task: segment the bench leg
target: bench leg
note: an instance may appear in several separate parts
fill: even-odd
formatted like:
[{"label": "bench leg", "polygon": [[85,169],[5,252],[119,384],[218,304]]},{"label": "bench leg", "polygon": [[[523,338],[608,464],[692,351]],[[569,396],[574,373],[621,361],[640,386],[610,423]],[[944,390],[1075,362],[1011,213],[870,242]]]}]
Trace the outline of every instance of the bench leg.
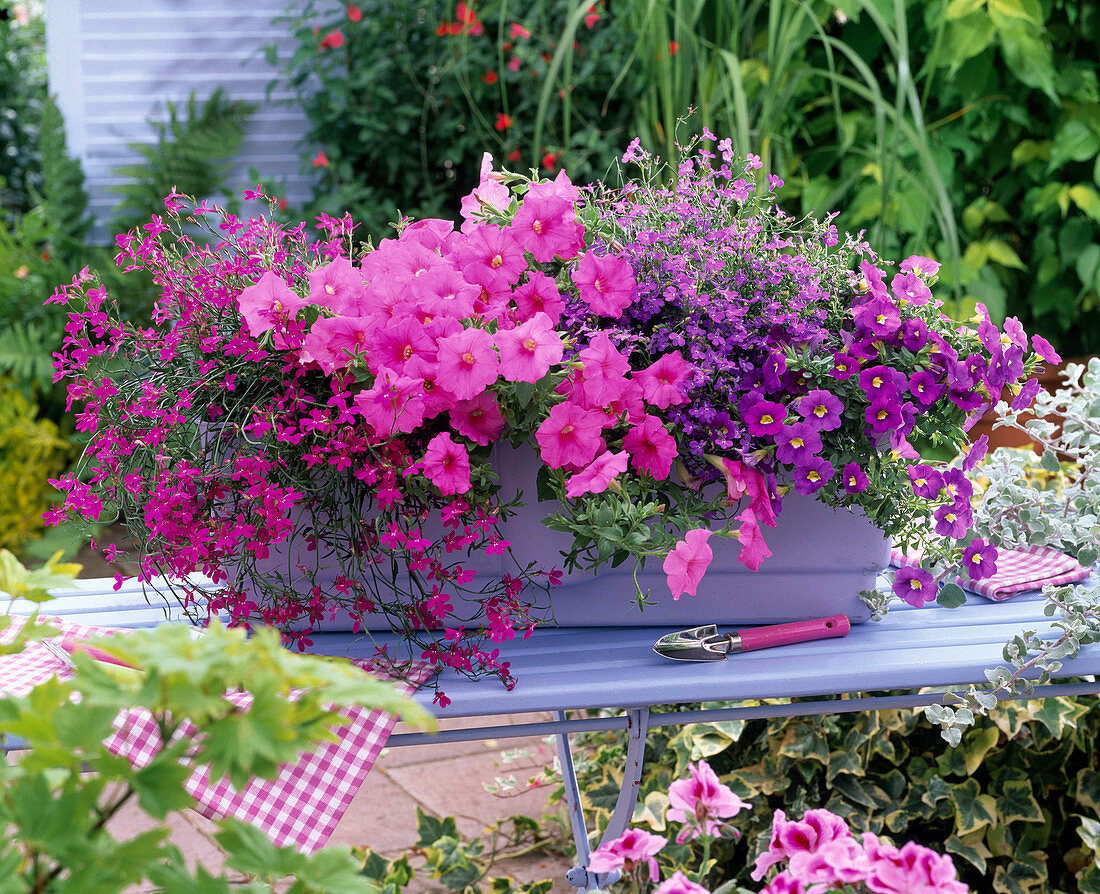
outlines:
[{"label": "bench leg", "polygon": [[[618,880],[622,875],[617,871],[604,874],[588,873],[587,868],[591,852],[569,740],[568,732],[557,735],[558,750],[567,806],[579,863],[566,873],[567,879],[574,887],[588,891],[596,891]],[[615,808],[602,837],[601,844],[614,840],[625,831],[632,818],[637,799],[644,759],[644,752],[649,712],[647,707],[627,710],[628,734],[627,751],[622,784]],[[554,716],[559,720],[565,720],[565,711],[557,711]]]}]

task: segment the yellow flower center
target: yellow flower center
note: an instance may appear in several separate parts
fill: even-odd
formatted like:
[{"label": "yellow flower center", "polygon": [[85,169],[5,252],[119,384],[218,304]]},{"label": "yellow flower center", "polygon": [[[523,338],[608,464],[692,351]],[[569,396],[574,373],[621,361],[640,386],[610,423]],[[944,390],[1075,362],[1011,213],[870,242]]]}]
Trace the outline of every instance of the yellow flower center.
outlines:
[{"label": "yellow flower center", "polygon": [[800,448],[804,446],[804,442],[802,438],[793,438],[790,442],[791,446],[796,448]]},{"label": "yellow flower center", "polygon": [[769,414],[763,414],[760,419],[760,423],[766,425],[772,424],[774,421],[773,417]]}]

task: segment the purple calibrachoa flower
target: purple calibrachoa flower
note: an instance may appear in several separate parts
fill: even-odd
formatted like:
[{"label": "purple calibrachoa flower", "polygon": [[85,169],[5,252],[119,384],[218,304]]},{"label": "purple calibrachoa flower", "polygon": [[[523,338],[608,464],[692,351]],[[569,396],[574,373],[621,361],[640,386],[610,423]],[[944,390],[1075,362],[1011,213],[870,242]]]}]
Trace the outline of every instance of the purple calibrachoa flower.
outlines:
[{"label": "purple calibrachoa flower", "polygon": [[860,362],[857,358],[846,352],[835,352],[833,359],[833,375],[837,380],[844,381],[857,373],[860,367]]},{"label": "purple calibrachoa flower", "polygon": [[893,593],[910,605],[916,607],[920,607],[936,598],[936,588],[933,576],[927,571],[915,566],[905,566],[898,569],[895,573],[892,587]]},{"label": "purple calibrachoa flower", "polygon": [[980,538],[974,538],[964,551],[962,558],[962,565],[971,579],[975,581],[992,577],[997,571],[998,549],[993,545]]},{"label": "purple calibrachoa flower", "polygon": [[923,408],[930,406],[942,397],[944,392],[944,386],[938,379],[935,374],[928,370],[919,370],[909,376],[908,385],[909,392]]},{"label": "purple calibrachoa flower", "polygon": [[869,485],[869,479],[859,463],[853,461],[846,464],[842,473],[843,485],[846,491],[851,494],[861,493],[867,489]]},{"label": "purple calibrachoa flower", "polygon": [[941,473],[926,464],[917,464],[909,467],[908,472],[913,493],[917,496],[926,499],[936,499],[940,494],[943,488],[943,477]]},{"label": "purple calibrachoa flower", "polygon": [[811,494],[816,492],[833,477],[835,470],[831,463],[819,456],[811,456],[808,460],[795,466],[793,473],[796,492],[804,494]]},{"label": "purple calibrachoa flower", "polygon": [[749,433],[755,437],[773,437],[783,431],[787,412],[786,407],[780,403],[764,399],[759,399],[751,402],[742,408],[742,419]]},{"label": "purple calibrachoa flower", "polygon": [[815,389],[797,401],[797,410],[806,422],[815,426],[820,431],[831,431],[839,427],[844,406],[840,399],[827,390],[821,389]]},{"label": "purple calibrachoa flower", "polygon": [[784,425],[779,433],[773,436],[773,440],[777,446],[776,457],[782,463],[797,465],[804,464],[821,449],[821,439],[817,429],[807,422],[796,422],[790,425]]},{"label": "purple calibrachoa flower", "polygon": [[966,535],[972,521],[972,513],[968,505],[948,504],[937,508],[933,514],[935,525],[934,529],[936,534],[942,537],[949,537],[956,540],[962,539]]}]

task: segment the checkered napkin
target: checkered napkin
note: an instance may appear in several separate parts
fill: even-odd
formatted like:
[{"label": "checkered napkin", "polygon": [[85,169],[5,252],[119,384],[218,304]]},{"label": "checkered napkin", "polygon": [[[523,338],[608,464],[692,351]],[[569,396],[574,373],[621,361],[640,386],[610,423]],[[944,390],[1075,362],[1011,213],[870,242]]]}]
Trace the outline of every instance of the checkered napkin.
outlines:
[{"label": "checkered napkin", "polygon": [[[969,591],[994,601],[1004,601],[1021,592],[1039,589],[1049,584],[1057,585],[1079,581],[1089,576],[1090,569],[1080,564],[1073,558],[1049,547],[1033,546],[1015,549],[998,548],[997,571],[993,576],[979,581],[974,581],[961,577],[956,580],[958,584]],[[891,564],[900,567],[920,564],[921,554],[906,554],[895,548],[891,551]]]},{"label": "checkered napkin", "polygon": [[[242,791],[236,791],[226,779],[210,781],[208,766],[198,766],[184,786],[196,800],[196,811],[209,818],[219,819],[231,816],[247,822],[264,831],[277,846],[293,845],[307,855],[325,845],[385,744],[396,718],[378,711],[354,708],[342,711],[348,723],[334,730],[339,741],[324,743],[311,753],[302,755],[295,763],[284,765],[274,780],[253,779]],[[24,696],[39,684],[56,675],[64,679],[71,675],[71,670],[40,643],[31,643],[19,654],[0,657],[0,695]],[[160,748],[159,734],[152,715],[143,709],[121,713],[115,722],[116,732],[105,744],[114,753],[125,757],[137,768],[147,766]],[[128,632],[114,628],[92,627],[50,618],[50,623],[77,638]],[[25,619],[12,617],[13,622],[0,636],[0,641],[10,642]],[[431,673],[427,663],[417,669],[419,683]],[[236,694],[237,703],[244,705],[250,701],[248,694]],[[401,684],[404,695],[413,692],[416,684]],[[196,730],[185,723],[181,735],[193,735]]]}]

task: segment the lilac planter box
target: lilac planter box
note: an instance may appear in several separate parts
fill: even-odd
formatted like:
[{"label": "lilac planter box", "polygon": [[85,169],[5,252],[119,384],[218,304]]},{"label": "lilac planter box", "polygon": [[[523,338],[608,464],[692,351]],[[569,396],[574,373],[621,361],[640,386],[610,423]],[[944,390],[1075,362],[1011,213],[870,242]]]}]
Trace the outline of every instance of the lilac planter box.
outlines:
[{"label": "lilac planter box", "polygon": [[[775,528],[764,528],[765,539],[773,553],[755,573],[739,563],[740,544],[728,538],[710,538],[715,557],[695,596],[671,597],[659,557],[651,559],[637,581],[656,603],[639,610],[634,604],[634,561],[628,560],[616,569],[565,574],[561,585],[551,589],[553,615],[558,626],[691,626],[704,623],[759,624],[844,614],[854,623],[868,621],[871,613],[857,597],[859,590],[874,588],[878,572],[889,563],[889,540],[860,514],[827,507],[808,497],[792,494],[784,498],[784,507]],[[557,510],[556,502],[527,504],[500,527],[503,537],[511,542],[514,557],[476,555],[463,559],[463,565],[478,572],[473,585],[535,560],[544,569],[563,568],[561,553],[572,541],[568,535],[548,530],[540,521]],[[522,492],[527,499],[534,495],[537,464],[534,452],[498,448],[497,467],[505,497]],[[352,622],[345,613],[319,626],[324,631],[351,630]],[[285,552],[257,565],[261,571],[289,565]],[[383,615],[366,615],[363,627],[388,630],[388,623]],[[312,564],[318,561],[318,553],[302,553],[297,560]],[[322,568],[317,577],[322,586],[336,576]],[[545,604],[546,596],[537,591],[537,603]]]}]

